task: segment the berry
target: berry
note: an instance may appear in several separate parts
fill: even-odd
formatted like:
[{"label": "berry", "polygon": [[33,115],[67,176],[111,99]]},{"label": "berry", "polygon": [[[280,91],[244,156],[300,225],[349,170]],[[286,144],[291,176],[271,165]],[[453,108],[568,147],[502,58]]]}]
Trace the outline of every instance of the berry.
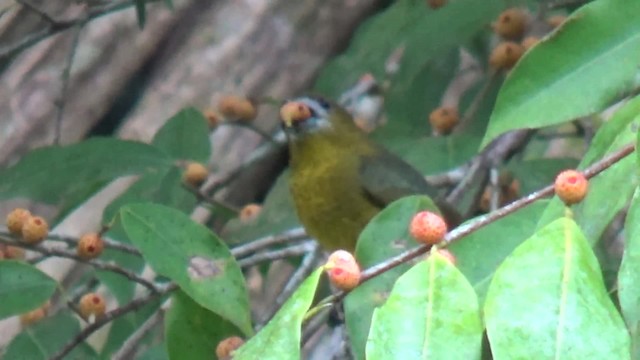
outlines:
[{"label": "berry", "polygon": [[32,244],[36,244],[44,240],[48,234],[49,228],[47,222],[42,217],[36,216],[32,216],[27,219],[22,228],[22,239],[25,243]]},{"label": "berry", "polygon": [[7,247],[3,249],[4,256],[6,259],[10,259],[21,260],[25,259],[25,250],[19,247],[11,246],[5,246]]},{"label": "berry", "polygon": [[218,359],[222,359],[229,358],[235,350],[236,350],[244,344],[244,340],[237,336],[233,336],[224,339],[219,342],[216,348],[216,355]]},{"label": "berry", "polygon": [[546,19],[547,24],[553,28],[559,27],[566,19],[566,16],[560,15],[555,15]]},{"label": "berry", "polygon": [[512,42],[503,42],[497,45],[492,52],[490,56],[489,62],[492,67],[496,69],[509,69],[515,65],[524,52],[524,48],[520,45],[516,43]]},{"label": "berry", "polygon": [[435,9],[437,9],[445,5],[446,5],[447,0],[427,0],[427,4],[430,8]]},{"label": "berry", "polygon": [[525,30],[527,19],[527,14],[523,10],[515,8],[505,10],[501,13],[496,21],[492,25],[494,32],[504,38],[509,39],[513,39],[520,38],[523,34]]},{"label": "berry", "polygon": [[452,252],[447,249],[438,249],[437,251],[439,255],[443,256],[450,264],[455,265],[456,265],[457,260],[455,256]]},{"label": "berry", "polygon": [[45,317],[47,313],[48,306],[43,306],[28,312],[20,315],[20,323],[22,327],[26,327],[39,321]]},{"label": "berry", "polygon": [[312,114],[310,108],[306,105],[300,102],[291,101],[286,103],[281,107],[280,112],[280,116],[283,121],[285,125],[290,126],[294,123],[299,121],[303,121],[311,117]]},{"label": "berry", "polygon": [[207,168],[203,165],[196,162],[192,162],[187,165],[186,169],[183,174],[183,181],[188,184],[192,186],[197,187],[201,185],[206,179],[209,173]]},{"label": "berry", "polygon": [[21,208],[16,208],[9,213],[6,219],[6,224],[8,228],[9,232],[15,235],[20,235],[24,224],[31,215],[31,214],[28,210]]},{"label": "berry", "polygon": [[256,118],[257,112],[255,105],[247,98],[236,96],[228,95],[221,98],[218,104],[218,109],[223,116],[228,119],[235,120],[250,121]]},{"label": "berry", "polygon": [[524,49],[526,51],[528,50],[537,44],[540,40],[538,37],[532,36],[527,36],[521,43],[521,45]]},{"label": "berry", "polygon": [[582,173],[574,170],[565,170],[558,174],[555,180],[554,188],[557,196],[568,206],[579,202],[586,196],[588,188],[588,181]]},{"label": "berry", "polygon": [[433,129],[437,134],[441,134],[445,135],[450,133],[454,127],[458,124],[459,120],[458,112],[456,108],[448,107],[439,107],[431,112],[429,116],[429,121]]},{"label": "berry", "polygon": [[435,213],[428,211],[422,211],[415,214],[410,223],[409,230],[411,235],[419,242],[432,245],[437,243],[443,239],[448,230],[445,222],[441,216]]},{"label": "berry", "polygon": [[206,109],[203,114],[206,119],[210,129],[212,129],[219,125],[221,121],[222,121],[221,116],[218,112],[212,109]]},{"label": "berry", "polygon": [[246,223],[250,222],[256,219],[260,213],[263,207],[257,204],[249,204],[247,205],[241,209],[239,216],[241,222]]},{"label": "berry", "polygon": [[80,298],[78,309],[80,314],[85,320],[90,321],[92,317],[95,319],[101,318],[105,314],[106,308],[106,304],[102,296],[96,293],[87,293]]},{"label": "berry", "polygon": [[102,252],[104,248],[104,242],[100,236],[96,233],[89,233],[82,236],[79,241],[77,247],[77,253],[81,258],[86,259],[92,259],[98,257]]},{"label": "berry", "polygon": [[324,268],[327,273],[332,284],[342,290],[348,291],[356,287],[360,283],[361,272],[360,268],[352,254],[344,250],[337,250],[330,255],[324,267]]}]

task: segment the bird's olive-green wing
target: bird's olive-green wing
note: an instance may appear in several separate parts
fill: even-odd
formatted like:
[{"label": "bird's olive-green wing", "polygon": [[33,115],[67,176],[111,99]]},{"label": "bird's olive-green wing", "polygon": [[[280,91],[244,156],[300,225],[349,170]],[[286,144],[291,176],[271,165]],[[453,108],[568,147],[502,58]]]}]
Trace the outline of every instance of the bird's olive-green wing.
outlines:
[{"label": "bird's olive-green wing", "polygon": [[414,168],[395,155],[383,149],[381,149],[373,155],[362,156],[360,164],[360,181],[363,190],[367,196],[373,203],[382,208],[388,204],[402,197],[419,194],[427,195],[433,197],[437,195],[435,189],[428,184],[422,175]]}]

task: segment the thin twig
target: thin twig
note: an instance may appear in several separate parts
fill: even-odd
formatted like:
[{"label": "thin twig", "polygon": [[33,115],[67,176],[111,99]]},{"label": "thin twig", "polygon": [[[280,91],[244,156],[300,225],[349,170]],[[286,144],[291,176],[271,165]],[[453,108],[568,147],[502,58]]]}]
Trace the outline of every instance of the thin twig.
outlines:
[{"label": "thin twig", "polygon": [[311,240],[306,242],[281,249],[257,254],[238,261],[240,267],[244,268],[256,265],[263,262],[276,260],[289,257],[298,256],[308,253],[315,245],[315,241]]},{"label": "thin twig", "polygon": [[171,283],[166,286],[157,292],[149,294],[143,297],[133,300],[126,305],[115,309],[105,314],[105,316],[100,318],[85,328],[78,334],[57,353],[48,360],[61,360],[74,349],[77,345],[81,343],[97,330],[106,324],[130,312],[138,309],[149,303],[158,297],[169,293],[176,289],[178,285]]},{"label": "thin twig", "polygon": [[242,210],[234,206],[215,199],[213,197],[209,196],[199,189],[192,186],[186,184],[182,184],[183,188],[195,195],[198,200],[209,204],[215,207],[222,208],[231,212],[237,214]]},{"label": "thin twig", "polygon": [[[120,251],[134,255],[141,256],[140,251],[136,248],[130,245],[103,237],[102,238],[104,247],[110,249]],[[70,247],[76,247],[78,243],[79,239],[75,237],[55,234],[48,234],[45,240],[58,241],[67,243]],[[12,237],[12,236],[6,227],[0,225],[0,236],[8,237]]]},{"label": "thin twig", "polygon": [[126,340],[122,346],[111,358],[111,360],[126,360],[135,358],[135,354],[138,347],[148,332],[162,322],[165,314],[165,311],[161,309],[153,314]]},{"label": "thin twig", "polygon": [[251,131],[257,134],[266,141],[275,145],[279,145],[279,143],[274,140],[273,136],[255,126],[253,123],[249,123],[244,121],[226,121],[219,124],[222,126],[240,127]]},{"label": "thin twig", "polygon": [[54,142],[55,145],[60,144],[62,128],[62,123],[67,97],[70,74],[76,52],[78,47],[81,31],[85,23],[81,22],[74,26],[74,31],[71,45],[67,55],[65,66],[61,75],[62,85],[60,96],[55,103],[57,110],[55,121]]},{"label": "thin twig", "polygon": [[[554,190],[553,184],[548,186],[486,215],[481,216],[474,220],[460,226],[454,229],[447,234],[439,247],[444,247],[528,205],[540,199],[553,194]],[[397,266],[405,263],[429,251],[431,247],[430,245],[423,245],[407,251],[371,267],[362,272],[361,283],[365,282]],[[600,173],[630,154],[635,150],[635,144],[631,143],[623,147],[617,151],[595,163],[583,171],[585,177],[591,178]],[[346,291],[336,294],[336,304],[346,295]]]},{"label": "thin twig", "polygon": [[258,239],[231,249],[231,253],[235,258],[239,258],[249,254],[273,245],[277,245],[289,242],[306,239],[308,236],[303,228],[299,226],[299,228],[292,229],[277,235],[272,235]]},{"label": "thin twig", "polygon": [[76,261],[90,265],[95,268],[112,272],[119,274],[127,278],[144,286],[153,292],[157,292],[157,288],[156,285],[149,281],[130,271],[111,263],[106,263],[96,259],[84,259],[75,254],[68,251],[44,246],[40,244],[36,245],[30,245],[19,242],[10,238],[0,236],[0,242],[12,246],[19,247],[40,253],[49,256],[54,256],[72,259]]},{"label": "thin twig", "polygon": [[[54,19],[48,16],[47,20],[51,23],[49,26],[32,34],[27,35],[17,43],[6,46],[0,48],[0,60],[11,57],[47,38],[58,33],[66,30],[78,24],[104,16],[109,14],[127,9],[135,5],[135,1],[129,0],[122,1],[110,2],[105,5],[90,7],[86,14],[77,19],[66,21],[62,21]],[[159,0],[146,0],[147,3],[161,1]],[[38,10],[41,16],[44,12]]]},{"label": "thin twig", "polygon": [[267,311],[260,324],[256,324],[256,331],[265,326],[268,322],[304,280],[316,265],[316,263],[321,253],[321,249],[317,243],[313,242],[310,251],[304,256],[302,261],[296,270],[291,276],[280,293],[269,311]]}]

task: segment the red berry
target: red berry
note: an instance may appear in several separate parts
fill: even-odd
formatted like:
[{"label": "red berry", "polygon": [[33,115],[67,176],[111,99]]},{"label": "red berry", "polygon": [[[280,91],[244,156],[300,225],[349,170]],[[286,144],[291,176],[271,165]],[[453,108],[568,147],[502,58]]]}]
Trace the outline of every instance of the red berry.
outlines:
[{"label": "red berry", "polygon": [[513,39],[521,37],[524,33],[527,21],[527,15],[525,11],[515,8],[505,10],[501,13],[496,21],[492,25],[493,29],[496,33],[504,38]]},{"label": "red berry", "polygon": [[36,244],[42,241],[47,237],[49,230],[48,224],[42,217],[36,216],[30,216],[25,222],[22,228],[22,239],[25,243],[32,244]]},{"label": "red berry", "polygon": [[88,293],[84,295],[80,300],[78,309],[81,315],[85,320],[90,321],[92,317],[95,319],[100,318],[105,315],[106,308],[106,304],[102,296],[96,293]]},{"label": "red berry", "polygon": [[244,344],[244,340],[237,336],[233,336],[224,339],[219,342],[216,348],[216,355],[218,359],[225,359],[231,357],[232,353]]},{"label": "red berry", "polygon": [[416,214],[411,221],[409,229],[412,236],[419,242],[432,245],[437,243],[442,240],[448,231],[446,223],[440,215],[429,211],[423,211]]},{"label": "red berry", "polygon": [[513,42],[502,42],[495,47],[492,52],[490,56],[489,62],[492,67],[496,69],[509,69],[513,67],[517,62],[523,54],[525,50],[523,46],[517,43]]},{"label": "red berry", "polygon": [[293,123],[306,120],[312,116],[311,109],[305,104],[301,102],[290,101],[284,104],[280,109],[280,116],[282,120],[286,126],[291,126]]},{"label": "red berry", "polygon": [[439,107],[431,112],[429,116],[429,121],[434,131],[438,134],[444,135],[449,134],[458,123],[459,121],[459,117],[457,109],[452,107]]},{"label": "red berry", "polygon": [[574,170],[565,170],[556,177],[554,188],[555,192],[562,201],[567,205],[571,205],[580,202],[586,195],[588,188],[588,181],[582,173]]},{"label": "red berry", "polygon": [[183,181],[188,184],[195,187],[201,186],[207,178],[209,173],[208,169],[202,164],[195,162],[190,162],[187,166],[183,174]]},{"label": "red berry", "polygon": [[8,229],[12,234],[16,235],[20,235],[25,222],[31,217],[31,213],[27,210],[22,208],[16,208],[9,213],[7,217],[6,222]]},{"label": "red berry", "polygon": [[248,99],[243,97],[230,95],[226,95],[221,98],[218,104],[218,109],[223,116],[230,120],[252,121],[257,115],[257,110],[254,104]]},{"label": "red berry", "polygon": [[327,273],[332,284],[342,290],[348,291],[356,287],[360,283],[361,272],[360,268],[352,254],[344,250],[337,250],[330,255],[324,267],[324,268]]},{"label": "red berry", "polygon": [[92,259],[98,257],[102,252],[104,248],[104,242],[100,236],[96,233],[89,233],[82,236],[79,241],[77,247],[77,253],[81,258],[86,259]]},{"label": "red berry", "polygon": [[241,209],[239,216],[241,222],[246,223],[247,223],[251,222],[257,218],[263,208],[260,205],[256,204],[249,204],[247,205]]}]

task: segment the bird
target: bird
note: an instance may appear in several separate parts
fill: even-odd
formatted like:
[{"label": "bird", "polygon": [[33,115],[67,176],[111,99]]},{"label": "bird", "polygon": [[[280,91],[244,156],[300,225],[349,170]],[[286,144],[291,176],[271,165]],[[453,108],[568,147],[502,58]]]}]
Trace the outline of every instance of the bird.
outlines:
[{"label": "bird", "polygon": [[[285,101],[280,111],[282,127],[286,135],[289,151],[289,162],[290,172],[289,185],[298,218],[308,234],[316,239],[326,251],[340,250],[355,251],[358,236],[370,220],[390,203],[405,196],[422,194],[435,198],[438,194],[435,188],[428,184],[421,173],[403,160],[372,140],[354,122],[350,113],[337,104],[318,96],[303,96]],[[445,212],[456,222],[458,216],[452,206],[438,202],[439,207]]]}]

